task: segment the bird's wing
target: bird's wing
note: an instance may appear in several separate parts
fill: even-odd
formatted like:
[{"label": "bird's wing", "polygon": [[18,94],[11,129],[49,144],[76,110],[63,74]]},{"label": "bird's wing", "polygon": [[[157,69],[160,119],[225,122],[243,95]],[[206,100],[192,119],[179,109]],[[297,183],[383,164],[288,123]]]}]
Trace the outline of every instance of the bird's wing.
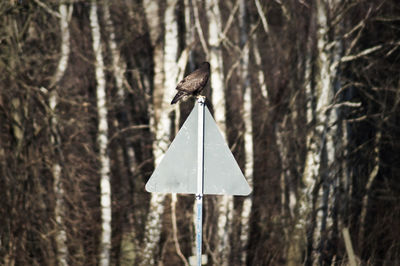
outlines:
[{"label": "bird's wing", "polygon": [[177,90],[191,93],[195,92],[203,87],[206,83],[208,79],[209,75],[209,73],[205,72],[200,69],[198,69],[193,72],[187,76],[181,81],[178,84],[176,88]]},{"label": "bird's wing", "polygon": [[187,79],[187,77],[186,77],[180,81],[177,85],[176,90],[181,91],[186,91],[185,88],[184,84],[186,83]]}]

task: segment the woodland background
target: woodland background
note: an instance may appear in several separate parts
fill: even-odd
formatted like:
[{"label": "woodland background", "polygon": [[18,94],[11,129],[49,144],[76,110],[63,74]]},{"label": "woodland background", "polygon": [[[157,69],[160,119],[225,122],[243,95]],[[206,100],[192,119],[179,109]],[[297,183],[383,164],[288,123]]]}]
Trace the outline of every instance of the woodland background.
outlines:
[{"label": "woodland background", "polygon": [[249,197],[207,196],[205,200],[203,249],[208,258],[208,265],[400,265],[400,106],[400,6],[397,0],[253,0],[173,0],[89,1],[1,0],[0,8],[0,265],[187,265],[194,246],[193,208],[194,196],[151,194],[144,191],[144,185],[193,106],[193,101],[170,107],[177,82],[204,61],[211,62],[212,76],[205,91],[208,105],[253,190]]}]

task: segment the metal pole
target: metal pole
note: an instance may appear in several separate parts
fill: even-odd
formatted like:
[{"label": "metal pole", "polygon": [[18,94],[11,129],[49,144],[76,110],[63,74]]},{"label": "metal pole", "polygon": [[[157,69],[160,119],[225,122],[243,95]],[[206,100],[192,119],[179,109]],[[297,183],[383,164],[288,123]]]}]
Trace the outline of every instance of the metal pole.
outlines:
[{"label": "metal pole", "polygon": [[197,155],[198,160],[197,179],[197,187],[196,200],[197,208],[196,231],[196,241],[197,261],[197,265],[200,266],[202,265],[202,215],[203,199],[204,165],[204,119],[205,101],[205,97],[200,96],[197,101],[199,105],[198,110],[198,151]]}]

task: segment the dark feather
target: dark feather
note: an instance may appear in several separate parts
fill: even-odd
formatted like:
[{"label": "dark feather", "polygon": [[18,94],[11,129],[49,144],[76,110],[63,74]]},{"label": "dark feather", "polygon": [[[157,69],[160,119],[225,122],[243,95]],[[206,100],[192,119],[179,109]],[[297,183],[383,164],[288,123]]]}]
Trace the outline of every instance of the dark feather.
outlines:
[{"label": "dark feather", "polygon": [[200,65],[200,67],[191,73],[182,80],[178,84],[176,88],[178,91],[171,103],[174,104],[186,96],[195,96],[199,95],[206,85],[210,75],[210,64],[207,62],[205,62]]},{"label": "dark feather", "polygon": [[177,102],[186,95],[185,94],[183,91],[178,91],[178,92],[175,96],[171,102],[171,105],[176,103]]}]

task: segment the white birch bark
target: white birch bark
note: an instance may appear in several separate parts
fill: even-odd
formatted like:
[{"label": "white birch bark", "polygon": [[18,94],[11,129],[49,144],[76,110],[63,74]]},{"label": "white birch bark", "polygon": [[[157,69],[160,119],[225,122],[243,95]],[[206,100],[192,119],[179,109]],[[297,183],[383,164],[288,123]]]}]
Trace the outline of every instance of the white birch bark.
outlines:
[{"label": "white birch bark", "polygon": [[[177,75],[178,73],[176,60],[178,56],[178,27],[175,15],[174,13],[177,0],[167,0],[164,20],[165,26],[164,54],[163,67],[165,77],[163,86],[164,90],[161,105],[160,117],[157,125],[156,134],[156,138],[153,148],[156,167],[159,164],[169,144],[171,121],[169,117],[169,114],[173,109],[170,104],[170,100],[174,97]],[[155,261],[154,255],[157,249],[157,245],[159,241],[161,232],[161,216],[164,210],[163,201],[164,203],[165,194],[161,193],[151,193],[150,209],[146,224],[146,233],[144,247],[143,265],[154,265]]]},{"label": "white birch bark", "polygon": [[257,76],[262,95],[264,98],[266,102],[267,106],[269,106],[269,98],[268,94],[266,81],[265,76],[263,70],[260,51],[259,52],[258,44],[257,35],[253,33],[253,52],[255,63],[256,66],[258,70],[257,72]]},{"label": "white birch bark", "polygon": [[155,265],[155,259],[154,257],[156,253],[161,231],[161,216],[164,210],[164,205],[165,194],[161,193],[152,193],[151,197],[149,214],[148,215],[145,228],[146,231],[145,236],[143,252],[143,262],[139,265]]},{"label": "white birch bark", "polygon": [[96,92],[97,98],[98,124],[98,132],[97,141],[99,146],[100,170],[100,191],[101,195],[100,199],[101,213],[101,221],[102,227],[100,241],[100,260],[99,264],[103,266],[110,265],[111,235],[111,194],[110,171],[110,159],[107,153],[108,137],[108,131],[106,97],[106,83],[104,69],[104,63],[102,53],[101,39],[100,32],[100,27],[97,14],[97,4],[92,1],[90,11],[90,21],[93,43],[93,47],[95,58],[95,71],[97,86]]},{"label": "white birch bark", "polygon": [[[241,0],[239,10],[241,21],[241,47],[243,47],[242,67],[241,68],[242,81],[244,86],[243,109],[243,117],[245,129],[244,136],[245,162],[245,167],[244,172],[250,187],[253,189],[253,171],[254,165],[253,136],[252,131],[253,127],[252,122],[252,105],[251,90],[248,70],[249,62],[249,45],[245,45],[248,39],[246,28],[247,15],[246,12],[245,0]],[[241,261],[242,265],[245,265],[247,256],[247,252],[245,252],[249,239],[249,226],[252,203],[252,197],[249,196],[244,199],[241,216],[241,234],[240,238],[242,249],[241,247],[242,252]]]},{"label": "white birch bark", "polygon": [[[307,122],[315,121],[315,128],[309,132],[306,138],[307,150],[302,180],[303,184],[299,197],[299,211],[297,224],[295,225],[297,233],[294,234],[297,239],[294,239],[296,247],[292,246],[292,253],[289,257],[290,265],[302,263],[300,252],[303,250],[307,243],[306,234],[313,233],[312,241],[313,249],[308,260],[313,263],[318,263],[319,255],[316,251],[316,247],[319,242],[323,219],[323,213],[321,208],[323,191],[319,183],[321,179],[320,175],[321,157],[323,146],[326,142],[328,122],[330,119],[330,112],[328,111],[333,99],[333,88],[332,86],[335,73],[332,68],[332,54],[327,47],[328,34],[327,11],[328,5],[321,0],[316,2],[316,10],[317,32],[316,36],[317,40],[317,57],[316,62],[319,72],[315,77],[311,77],[310,65],[307,65],[311,58],[307,58],[306,72],[307,86],[306,84],[307,106]],[[317,211],[315,221],[311,221],[311,215],[314,203]],[[311,232],[307,232],[308,224],[315,222],[315,229]],[[312,95],[311,84],[311,79],[315,79],[314,95]],[[316,106],[314,111],[311,103],[312,96],[316,101]],[[327,148],[333,149],[331,142]],[[334,150],[329,152],[328,156],[330,156]]]},{"label": "white birch bark", "polygon": [[163,71],[165,75],[163,89],[164,87],[162,105],[162,111],[160,115],[160,120],[157,125],[156,140],[158,142],[155,151],[155,162],[157,166],[161,160],[164,153],[167,149],[170,142],[169,139],[170,135],[169,128],[170,130],[171,121],[169,118],[169,114],[173,109],[170,104],[170,102],[176,92],[175,89],[179,71],[177,62],[178,58],[178,24],[174,13],[177,0],[168,0],[164,18],[165,28],[164,56],[163,65]]},{"label": "white birch bark", "polygon": [[380,130],[379,128],[379,130],[376,134],[374,144],[374,152],[373,167],[370,173],[369,172],[368,180],[365,186],[365,193],[362,199],[361,210],[359,221],[360,228],[358,234],[358,242],[360,246],[360,248],[364,246],[365,223],[365,222],[367,215],[367,210],[370,193],[373,184],[378,174],[380,167],[379,152],[380,154],[380,145],[382,134]]},{"label": "white birch bark", "polygon": [[68,252],[67,245],[67,238],[65,225],[64,221],[65,215],[65,203],[63,199],[64,195],[64,191],[63,186],[61,179],[61,167],[59,163],[55,163],[52,168],[52,172],[54,180],[54,187],[56,198],[55,217],[57,228],[56,237],[57,249],[56,254],[57,258],[56,258],[59,265],[68,265],[67,260]]},{"label": "white birch bark", "polygon": [[323,193],[321,206],[316,207],[321,210],[321,221],[317,221],[319,232],[317,236],[320,238],[319,249],[322,251],[318,253],[318,263],[323,264],[328,237],[332,235],[327,232],[332,232],[334,222],[332,213],[336,199],[335,198],[335,190],[338,189],[340,177],[338,175],[340,167],[337,164],[335,158],[340,151],[338,151],[338,144],[341,140],[338,130],[339,119],[337,110],[334,106],[334,93],[340,88],[340,84],[335,84],[335,80],[340,80],[337,67],[341,59],[342,41],[336,41],[331,51],[329,61],[329,75],[330,81],[329,83],[331,94],[329,101],[330,105],[326,107],[327,114],[328,118],[325,125],[325,147],[326,159],[323,181]]},{"label": "white birch bark", "polygon": [[[65,224],[64,222],[65,214],[64,189],[61,179],[61,166],[57,161],[52,168],[52,172],[54,179],[54,189],[56,197],[55,217],[57,228],[56,238],[57,248],[56,257],[57,255],[57,261],[59,265],[67,265],[67,255],[68,250],[66,244],[67,240]],[[61,36],[61,56],[58,64],[57,69],[50,86],[52,87],[57,83],[58,83],[64,74],[67,67],[70,51],[70,40],[69,23],[71,16],[73,7],[61,3],[59,7]],[[51,141],[54,146],[58,145],[60,138],[58,135],[57,130],[58,119],[55,115],[55,110],[57,103],[57,95],[56,88],[53,88],[50,93],[49,100],[49,106],[52,112],[51,124],[53,133],[54,134],[51,138]]]},{"label": "white birch bark", "polygon": [[218,207],[218,225],[217,223],[218,231],[217,230],[218,238],[218,243],[217,249],[219,257],[219,261],[218,265],[229,265],[229,256],[231,248],[229,241],[229,237],[232,230],[231,229],[232,225],[231,224],[233,216],[233,196],[224,195],[219,198]]},{"label": "white birch bark", "polygon": [[[331,68],[335,50],[330,51],[327,47],[328,33],[327,11],[328,5],[322,1],[317,1],[316,6],[317,34],[317,64],[319,72],[316,78],[314,91],[315,91],[316,106],[314,112],[312,111],[311,100],[311,84],[309,83],[306,89],[308,94],[307,117],[308,124],[315,119],[315,128],[308,133],[307,138],[307,151],[303,176],[303,188],[300,195],[300,205],[298,226],[303,232],[304,239],[307,233],[313,233],[312,242],[313,250],[309,259],[312,263],[318,263],[319,258],[319,254],[315,251],[321,237],[321,229],[326,222],[323,218],[322,204],[324,204],[323,197],[323,192],[328,193],[324,196],[329,198],[329,184],[325,192],[318,184],[321,179],[320,173],[322,149],[325,143],[327,151],[327,165],[333,162],[335,153],[332,134],[336,134],[336,127],[331,128],[331,134],[328,134],[329,120],[333,125],[336,119],[335,113],[328,111],[333,99],[333,82],[336,72]],[[316,206],[317,211],[315,221],[310,221],[310,215],[313,208],[313,201]],[[311,232],[306,232],[307,224],[311,222],[315,222],[315,229]]]},{"label": "white birch bark", "polygon": [[151,130],[155,129],[161,114],[162,110],[162,103],[164,88],[163,89],[164,81],[164,68],[163,64],[164,58],[163,44],[161,40],[162,27],[159,15],[159,1],[149,0],[143,0],[143,5],[146,17],[146,20],[150,30],[150,39],[153,47],[154,69],[154,82],[153,101],[153,105],[150,105],[150,126]]},{"label": "white birch bark", "polygon": [[[124,82],[126,82],[124,75],[126,68],[126,63],[122,57],[120,56],[120,52],[117,45],[115,34],[115,28],[112,20],[110,14],[109,5],[110,5],[108,0],[103,0],[103,15],[105,23],[108,36],[108,46],[111,52],[111,60],[112,64],[111,66],[116,85],[119,105],[122,106],[125,95],[125,89]],[[121,263],[132,264],[135,262],[136,256],[136,252],[138,247],[138,243],[137,238],[135,232],[132,227],[129,228],[127,227],[122,236],[121,244],[120,257]],[[131,173],[135,173],[135,153],[133,148],[130,144],[126,147],[127,151],[127,155],[129,158],[130,165],[130,169]],[[116,121],[117,123],[120,121]]]},{"label": "white birch bark", "polygon": [[109,0],[103,0],[103,14],[106,27],[109,36],[108,41],[108,47],[110,48],[111,54],[112,65],[112,69],[116,83],[117,91],[118,96],[123,99],[125,95],[124,88],[123,83],[124,85],[124,73],[126,68],[126,64],[123,59],[120,55],[115,38],[115,28],[113,23],[111,19],[109,7]]},{"label": "white birch bark", "polygon": [[[297,216],[297,224],[292,228],[290,244],[288,248],[287,263],[288,266],[295,266],[303,263],[303,256],[306,245],[306,228],[307,216],[312,207],[308,205],[310,203],[309,194],[312,190],[312,175],[310,178],[308,165],[307,164],[303,171],[303,189],[300,189],[300,194],[297,198],[298,205]],[[310,125],[313,119],[313,108],[312,104],[313,98],[311,83],[312,85],[312,54],[311,47],[307,49],[305,61],[305,85],[306,107],[306,119],[307,125]],[[310,131],[306,137],[307,149],[310,151],[307,153],[306,164],[311,159],[307,158],[311,156],[310,149],[308,144],[312,138],[312,131]],[[307,168],[307,176],[305,171]]]},{"label": "white birch bark", "polygon": [[[325,40],[328,28],[326,24],[327,20],[326,14],[321,6],[321,3],[317,3],[317,20],[319,26],[317,36],[318,56],[317,63],[319,67],[319,76],[316,81],[315,94],[317,104],[315,112],[315,128],[308,133],[307,138],[307,151],[304,170],[302,179],[304,187],[301,192],[300,208],[299,212],[299,224],[303,231],[303,236],[305,237],[307,228],[307,224],[311,218],[310,216],[312,209],[313,197],[317,197],[315,205],[320,205],[321,193],[322,193],[321,189],[317,186],[320,178],[319,173],[324,133],[325,133],[325,121],[329,119],[326,115],[326,108],[329,104],[332,97],[332,93],[330,89],[330,83],[328,55],[325,49],[326,44]],[[307,109],[307,118],[308,122],[311,121],[313,115],[312,108],[310,105],[310,109]],[[320,221],[321,212],[318,210],[316,220]],[[314,251],[311,255],[312,260],[316,259],[316,255]],[[313,191],[317,189],[317,194]],[[318,229],[319,225],[316,226]]]},{"label": "white birch bark", "polygon": [[220,34],[222,27],[220,10],[218,5],[219,1],[207,0],[206,3],[206,8],[207,16],[209,24],[209,36],[208,40],[210,49],[209,53],[210,58],[209,59],[211,67],[211,75],[210,79],[212,90],[212,101],[214,109],[214,118],[222,132],[226,135],[225,116],[225,99],[224,76],[223,71],[222,52],[220,40]]},{"label": "white birch bark", "polygon": [[337,167],[335,167],[335,162],[336,148],[335,143],[337,140],[337,117],[336,110],[332,110],[327,116],[328,122],[326,126],[327,127],[325,135],[325,147],[326,159],[324,173],[321,173],[322,179],[322,186],[320,190],[321,195],[320,204],[317,208],[319,209],[319,214],[316,218],[316,229],[314,235],[314,246],[318,245],[319,251],[313,262],[322,264],[325,246],[328,240],[328,236],[327,232],[332,229],[333,222],[332,217],[332,210],[334,201],[333,196],[334,189],[336,185],[336,177]]},{"label": "white birch bark", "polygon": [[[222,27],[220,10],[218,5],[219,1],[206,0],[206,12],[209,24],[209,36],[208,40],[209,44],[209,59],[211,67],[211,76],[210,80],[212,91],[212,101],[214,109],[214,119],[226,138],[225,94],[222,56],[222,52],[220,44],[220,35]],[[218,265],[228,265],[230,248],[229,243],[229,235],[231,230],[231,226],[233,210],[233,197],[225,195],[220,198],[218,204],[218,232],[217,230],[218,238],[217,248],[220,259]]]},{"label": "white birch bark", "polygon": [[[187,30],[186,35],[186,43],[191,44],[194,40],[195,31],[196,23],[196,17],[195,15],[191,16],[191,6],[192,0],[186,0],[184,1],[185,13],[185,26]],[[196,218],[197,206],[196,201],[195,199],[193,206],[193,212],[192,219],[193,227],[191,228],[196,228],[197,222]],[[193,259],[196,253],[196,246],[195,235],[193,232],[193,241],[191,241],[191,246],[192,255]],[[194,60],[192,52],[189,52],[189,60],[188,58],[190,68],[189,68],[192,72],[194,69]],[[196,3],[192,4],[195,6]],[[202,36],[203,38],[204,40],[204,36]]]}]

